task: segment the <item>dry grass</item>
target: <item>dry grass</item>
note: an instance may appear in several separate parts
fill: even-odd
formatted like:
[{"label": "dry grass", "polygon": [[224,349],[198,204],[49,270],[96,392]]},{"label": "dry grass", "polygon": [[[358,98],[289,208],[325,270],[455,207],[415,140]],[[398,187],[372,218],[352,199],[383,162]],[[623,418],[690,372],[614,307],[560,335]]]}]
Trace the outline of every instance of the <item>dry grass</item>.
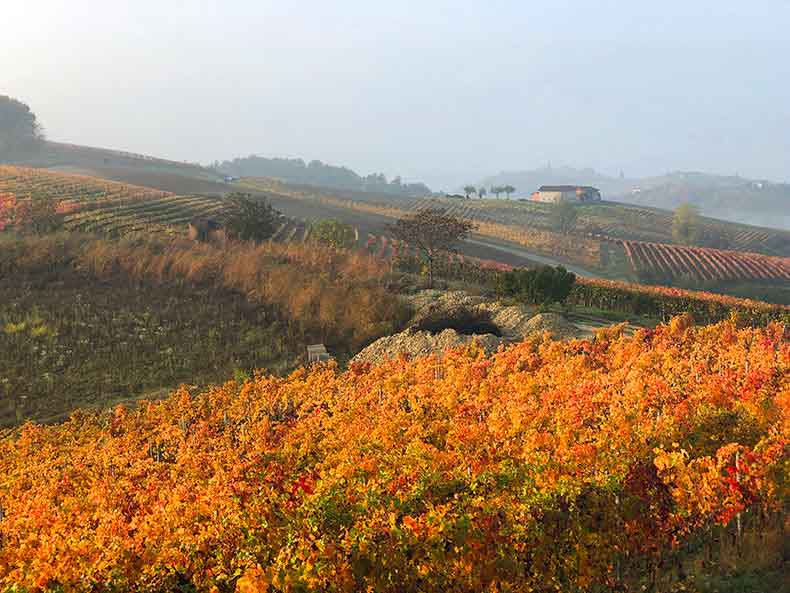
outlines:
[{"label": "dry grass", "polygon": [[126,240],[118,242],[73,235],[5,239],[0,246],[0,275],[25,276],[29,282],[40,282],[65,267],[103,281],[111,281],[117,277],[141,283],[194,285],[233,290],[253,301],[277,306],[302,329],[327,343],[346,349],[355,349],[401,326],[408,314],[399,300],[387,290],[388,271],[386,266],[365,254],[300,244],[250,243],[234,243],[224,247],[178,240]]}]

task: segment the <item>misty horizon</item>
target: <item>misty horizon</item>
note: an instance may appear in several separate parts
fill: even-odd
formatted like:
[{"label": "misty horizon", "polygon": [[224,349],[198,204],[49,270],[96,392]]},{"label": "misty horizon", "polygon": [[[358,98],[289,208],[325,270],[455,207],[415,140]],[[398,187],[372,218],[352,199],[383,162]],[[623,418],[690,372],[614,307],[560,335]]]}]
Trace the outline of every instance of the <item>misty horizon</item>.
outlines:
[{"label": "misty horizon", "polygon": [[50,139],[205,164],[255,154],[347,166],[361,174],[379,172],[447,190],[503,172],[567,166],[630,178],[662,175],[671,171],[693,171],[790,182],[790,66],[780,56],[790,54],[790,4],[765,1],[760,11],[735,3],[705,2],[636,7],[607,2],[591,7],[583,2],[481,5],[471,3],[404,3],[383,7],[357,2],[335,3],[331,6],[309,3],[196,2],[182,9],[148,1],[126,3],[103,12],[87,1],[38,0],[24,3],[13,0],[3,11],[16,26],[5,34],[0,61],[0,92],[24,100],[37,114]]}]

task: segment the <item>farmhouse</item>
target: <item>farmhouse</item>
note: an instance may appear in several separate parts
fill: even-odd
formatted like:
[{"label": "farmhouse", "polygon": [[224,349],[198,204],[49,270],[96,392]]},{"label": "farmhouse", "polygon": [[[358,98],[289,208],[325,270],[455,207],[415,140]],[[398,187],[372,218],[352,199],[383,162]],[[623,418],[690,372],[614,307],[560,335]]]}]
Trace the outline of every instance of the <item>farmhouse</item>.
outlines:
[{"label": "farmhouse", "polygon": [[532,200],[536,201],[552,203],[563,202],[582,202],[601,201],[601,196],[600,191],[596,188],[589,186],[563,185],[543,185],[537,191],[532,194]]}]

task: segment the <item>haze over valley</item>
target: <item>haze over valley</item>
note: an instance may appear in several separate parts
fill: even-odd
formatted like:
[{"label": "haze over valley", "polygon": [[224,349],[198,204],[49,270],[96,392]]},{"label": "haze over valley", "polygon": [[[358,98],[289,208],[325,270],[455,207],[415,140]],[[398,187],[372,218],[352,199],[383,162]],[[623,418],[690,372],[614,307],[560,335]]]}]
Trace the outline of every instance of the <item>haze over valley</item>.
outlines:
[{"label": "haze over valley", "polygon": [[[583,2],[482,4],[475,2],[448,2],[371,4],[357,0],[326,4],[306,1],[287,3],[207,0],[182,6],[143,0],[100,12],[88,0],[5,1],[3,19],[16,25],[5,33],[0,61],[0,90],[33,106],[52,139],[204,163],[254,154],[322,161],[347,166],[364,175],[377,172],[447,191],[503,170],[528,170],[551,163],[636,179],[682,170],[790,182],[790,66],[778,57],[789,54],[790,5],[779,0],[761,1],[759,10],[738,2],[590,3]],[[29,19],[31,11],[47,18]]]}]

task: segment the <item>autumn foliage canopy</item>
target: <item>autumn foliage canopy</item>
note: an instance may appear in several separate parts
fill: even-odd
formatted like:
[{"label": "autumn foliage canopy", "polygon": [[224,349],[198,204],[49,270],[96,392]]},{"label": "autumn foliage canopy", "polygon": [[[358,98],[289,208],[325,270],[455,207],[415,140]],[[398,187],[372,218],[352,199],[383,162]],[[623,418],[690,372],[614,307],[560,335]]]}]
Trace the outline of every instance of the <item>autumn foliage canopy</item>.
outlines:
[{"label": "autumn foliage canopy", "polygon": [[282,378],[262,374],[246,384],[228,383],[197,395],[181,388],[167,400],[100,415],[75,414],[61,426],[26,426],[0,439],[0,590],[182,590],[188,584],[202,591],[356,591],[611,590],[644,567],[715,528],[737,519],[781,513],[790,429],[790,348],[783,325],[741,330],[733,321],[697,328],[684,316],[625,338],[616,329],[604,330],[596,339],[559,342],[537,337],[488,357],[474,345],[447,353],[442,359],[397,360],[379,367],[358,365],[345,372],[321,366]]}]

